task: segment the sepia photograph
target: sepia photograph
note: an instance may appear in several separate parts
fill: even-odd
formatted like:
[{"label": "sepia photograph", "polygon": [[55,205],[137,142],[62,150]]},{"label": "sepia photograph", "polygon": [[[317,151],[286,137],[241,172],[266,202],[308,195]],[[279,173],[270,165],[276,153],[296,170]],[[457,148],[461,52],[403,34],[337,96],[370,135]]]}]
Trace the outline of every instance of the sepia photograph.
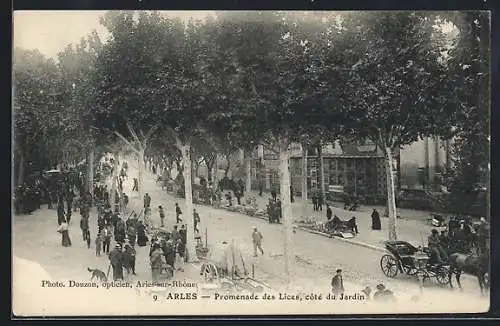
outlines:
[{"label": "sepia photograph", "polygon": [[462,313],[488,312],[490,305],[490,11],[88,11],[13,11],[12,88],[12,315],[18,317],[120,316],[307,315]]}]

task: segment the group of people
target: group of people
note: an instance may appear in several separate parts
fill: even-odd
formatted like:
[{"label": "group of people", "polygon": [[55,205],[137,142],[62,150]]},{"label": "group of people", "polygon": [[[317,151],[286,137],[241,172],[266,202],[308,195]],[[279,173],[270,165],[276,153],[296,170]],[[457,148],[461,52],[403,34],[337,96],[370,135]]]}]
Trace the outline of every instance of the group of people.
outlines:
[{"label": "group of people", "polygon": [[471,219],[451,217],[446,230],[443,230],[439,233],[436,229],[432,229],[428,239],[428,247],[432,254],[431,258],[438,264],[443,264],[447,263],[448,255],[456,252],[465,253],[469,253],[475,249],[478,255],[489,254],[489,226],[485,218],[481,218],[479,224],[473,226]]},{"label": "group of people", "polygon": [[[373,300],[379,302],[395,302],[396,298],[391,290],[387,289],[384,284],[378,284],[376,287],[376,291],[371,295],[373,291],[371,287],[367,286],[362,291],[365,297],[365,300]],[[342,269],[337,269],[335,274],[332,278],[331,283],[331,287],[332,293],[337,296],[341,296],[345,291],[344,287]]]},{"label": "group of people", "polygon": [[173,277],[177,265],[177,271],[184,271],[183,266],[187,258],[186,246],[187,240],[187,231],[185,225],[181,225],[179,230],[178,225],[174,225],[172,230],[169,232],[160,232],[154,235],[151,241],[151,246],[149,256],[153,282],[154,281],[160,281],[162,277],[162,272],[166,271],[168,275],[167,278]]}]

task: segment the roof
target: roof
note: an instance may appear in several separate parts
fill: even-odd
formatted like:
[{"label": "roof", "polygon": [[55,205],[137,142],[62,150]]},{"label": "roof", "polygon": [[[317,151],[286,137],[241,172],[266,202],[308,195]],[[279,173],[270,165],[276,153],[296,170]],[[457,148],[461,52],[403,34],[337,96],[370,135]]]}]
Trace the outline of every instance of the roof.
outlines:
[{"label": "roof", "polygon": [[[327,158],[384,158],[384,154],[380,150],[375,144],[368,141],[358,141],[340,140],[333,145],[325,146],[323,150],[323,157]],[[293,158],[302,157],[301,151],[292,151],[290,157]],[[316,157],[316,155],[309,155],[309,157]]]}]

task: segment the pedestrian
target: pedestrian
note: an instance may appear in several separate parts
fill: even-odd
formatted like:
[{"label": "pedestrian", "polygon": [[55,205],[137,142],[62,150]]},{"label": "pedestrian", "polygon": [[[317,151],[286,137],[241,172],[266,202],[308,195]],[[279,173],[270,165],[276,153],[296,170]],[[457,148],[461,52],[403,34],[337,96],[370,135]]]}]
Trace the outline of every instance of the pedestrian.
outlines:
[{"label": "pedestrian", "polygon": [[186,225],[181,225],[181,229],[179,231],[179,237],[182,241],[185,246],[187,243],[187,234]]},{"label": "pedestrian", "polygon": [[316,192],[313,192],[312,197],[313,206],[313,210],[316,211],[318,210],[318,200]]},{"label": "pedestrian", "polygon": [[331,207],[327,204],[326,214],[327,218],[327,220],[330,220],[332,217],[332,211]]},{"label": "pedestrian", "polygon": [[95,242],[96,247],[95,248],[96,256],[100,256],[102,249],[103,239],[102,234],[98,233],[96,237]]},{"label": "pedestrian", "polygon": [[162,206],[163,205],[160,205],[158,206],[160,218],[161,223],[161,227],[163,227],[166,225],[164,224],[165,216],[164,210]]},{"label": "pedestrian", "polygon": [[257,257],[257,250],[258,248],[262,255],[264,255],[264,252],[262,248],[262,243],[263,237],[260,231],[258,231],[257,227],[254,226],[253,229],[252,237],[254,253],[254,257]]},{"label": "pedestrian", "polygon": [[63,247],[67,247],[71,246],[71,240],[70,240],[68,228],[69,228],[68,222],[65,220],[59,225],[58,232],[60,232],[62,237],[61,242],[61,243]]},{"label": "pedestrian", "polygon": [[372,221],[372,230],[381,230],[381,223],[380,216],[377,210],[375,209],[373,209],[373,211],[371,215]]},{"label": "pedestrian", "polygon": [[104,228],[106,224],[103,216],[102,215],[98,215],[98,221],[97,219],[98,229],[99,234]]},{"label": "pedestrian", "polygon": [[105,225],[103,229],[101,235],[102,233],[103,247],[103,251],[105,254],[109,254],[110,250],[111,236],[111,231],[109,227],[109,225]]},{"label": "pedestrian", "polygon": [[259,189],[259,196],[262,197],[263,189],[263,185],[262,181],[259,181],[258,187]]},{"label": "pedestrian", "polygon": [[172,239],[176,242],[179,237],[178,225],[174,225],[170,237]]},{"label": "pedestrian", "polygon": [[176,223],[178,223],[182,222],[182,218],[180,218],[180,215],[182,215],[182,212],[178,204],[179,203],[175,203],[176,217]]},{"label": "pedestrian", "polygon": [[237,204],[240,205],[241,205],[241,199],[243,195],[240,188],[236,186],[234,190],[234,194],[237,199]]},{"label": "pedestrian", "polygon": [[194,231],[199,233],[198,225],[201,221],[200,217],[196,209],[193,209],[193,217]]},{"label": "pedestrian", "polygon": [[184,267],[184,262],[185,252],[186,248],[180,236],[179,237],[176,242],[175,246],[176,260],[177,270],[183,272],[184,270],[183,265]]},{"label": "pedestrian", "polygon": [[373,296],[373,300],[375,301],[384,302],[392,302],[396,301],[396,299],[392,291],[388,290],[383,284],[378,284],[376,287],[376,291]]},{"label": "pedestrian", "polygon": [[86,234],[86,240],[88,249],[90,249],[91,245],[91,235],[89,230],[87,227]]},{"label": "pedestrian", "polygon": [[59,201],[58,204],[57,209],[58,225],[61,225],[66,219],[64,207],[64,203],[61,201]]},{"label": "pedestrian", "polygon": [[274,201],[278,200],[277,199],[277,193],[275,189],[273,188],[271,191],[271,196]]},{"label": "pedestrian", "polygon": [[121,244],[125,241],[126,233],[126,231],[125,224],[122,219],[119,219],[117,222],[116,228],[114,229],[114,233],[115,241]]},{"label": "pedestrian", "polygon": [[127,228],[126,232],[127,234],[128,240],[132,246],[134,246],[136,241],[136,238],[137,230],[135,226],[136,225],[131,225],[131,226]]},{"label": "pedestrian", "polygon": [[176,243],[171,237],[169,240],[162,242],[164,243],[163,248],[165,259],[167,265],[171,266],[172,270],[175,270],[176,250]]},{"label": "pedestrian", "polygon": [[318,210],[321,211],[322,211],[324,200],[322,193],[319,193],[318,196],[318,200],[317,198],[318,202]]},{"label": "pedestrian", "polygon": [[163,253],[160,247],[160,243],[155,242],[152,246],[152,250],[150,254],[150,263],[152,274],[152,280],[155,281],[159,281],[160,279],[161,272],[163,265]]},{"label": "pedestrian", "polygon": [[132,191],[137,191],[138,193],[138,189],[139,185],[138,180],[137,178],[133,178],[133,187]]},{"label": "pedestrian", "polygon": [[87,232],[89,227],[88,220],[84,218],[81,218],[80,223],[80,229],[81,227],[83,241],[86,241]]},{"label": "pedestrian", "polygon": [[137,275],[135,272],[136,256],[136,252],[133,244],[128,242],[125,243],[124,260],[125,264],[124,265],[126,269],[128,274],[132,273],[133,275]]},{"label": "pedestrian", "polygon": [[148,208],[150,207],[151,199],[151,198],[147,192],[144,196],[144,208]]},{"label": "pedestrian", "polygon": [[123,256],[122,247],[120,244],[116,244],[115,248],[109,253],[109,258],[113,271],[113,280],[115,281],[120,279],[123,280]]},{"label": "pedestrian", "polygon": [[290,185],[290,198],[292,204],[294,201],[294,190],[292,185]]},{"label": "pedestrian", "polygon": [[146,246],[146,244],[148,240],[145,230],[145,226],[143,222],[144,221],[139,221],[137,229],[137,245],[141,247]]},{"label": "pedestrian", "polygon": [[333,277],[331,283],[332,291],[336,296],[340,295],[344,293],[344,287],[343,283],[342,270],[337,268],[336,273]]}]

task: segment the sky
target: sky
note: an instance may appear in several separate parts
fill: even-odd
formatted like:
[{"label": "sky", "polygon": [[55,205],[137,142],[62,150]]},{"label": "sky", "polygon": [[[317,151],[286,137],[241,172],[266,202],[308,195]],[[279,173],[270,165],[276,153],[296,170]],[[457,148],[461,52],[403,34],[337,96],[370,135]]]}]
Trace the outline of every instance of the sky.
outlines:
[{"label": "sky", "polygon": [[[99,17],[103,16],[106,11],[59,11],[18,11],[14,12],[13,25],[13,43],[14,47],[21,47],[27,49],[37,49],[46,56],[56,58],[58,52],[62,51],[68,43],[76,44],[80,42],[81,37],[88,35],[91,31],[95,29],[103,41],[107,38],[108,34],[106,30],[99,22]],[[207,11],[163,11],[165,16],[179,17],[186,20],[191,17],[201,19],[214,12]]]},{"label": "sky", "polygon": [[[57,53],[61,51],[69,44],[78,44],[81,38],[96,30],[102,41],[106,40],[108,36],[107,30],[99,24],[99,18],[104,15],[105,11],[59,11],[18,11],[14,12],[13,27],[13,43],[14,47],[20,47],[26,49],[37,49],[42,53],[48,57],[57,58]],[[198,19],[202,19],[211,14],[215,14],[215,11],[161,11],[164,15],[172,17],[179,17],[186,21],[191,17]],[[450,25],[444,27],[444,31],[449,31]]]}]

